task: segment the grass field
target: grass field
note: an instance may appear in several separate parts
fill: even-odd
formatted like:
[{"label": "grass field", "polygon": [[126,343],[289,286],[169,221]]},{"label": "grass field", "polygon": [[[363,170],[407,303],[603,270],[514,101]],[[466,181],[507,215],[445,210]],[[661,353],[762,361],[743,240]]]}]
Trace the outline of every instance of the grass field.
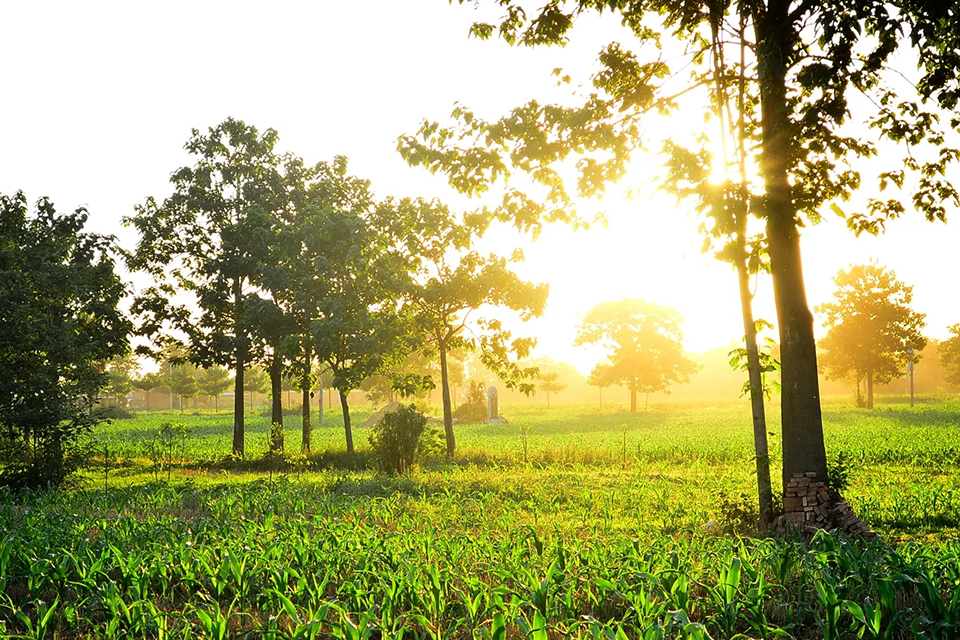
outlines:
[{"label": "grass field", "polygon": [[[411,476],[396,478],[345,468],[341,417],[330,411],[314,433],[315,457],[286,471],[258,472],[257,463],[224,463],[232,437],[231,415],[148,413],[103,427],[97,435],[111,465],[89,470],[80,489],[54,494],[0,496],[0,637],[192,638],[573,638],[776,637],[956,637],[960,628],[960,480],[960,402],[930,399],[911,409],[903,403],[884,404],[872,413],[835,402],[824,405],[828,451],[847,454],[854,469],[846,496],[859,515],[885,538],[871,545],[826,534],[808,545],[792,540],[740,538],[736,518],[753,498],[750,413],[743,405],[658,404],[635,416],[609,407],[507,407],[507,425],[456,425],[460,454],[456,461],[429,460]],[[190,433],[179,447],[169,482],[146,453],[161,424],[182,421]],[[249,415],[247,459],[262,455],[267,446],[267,419]],[[286,417],[288,449],[299,449],[299,416]],[[355,438],[362,453],[370,432],[357,427]],[[370,412],[356,410],[353,422],[360,425]],[[776,410],[770,410],[771,431],[777,432]]]}]

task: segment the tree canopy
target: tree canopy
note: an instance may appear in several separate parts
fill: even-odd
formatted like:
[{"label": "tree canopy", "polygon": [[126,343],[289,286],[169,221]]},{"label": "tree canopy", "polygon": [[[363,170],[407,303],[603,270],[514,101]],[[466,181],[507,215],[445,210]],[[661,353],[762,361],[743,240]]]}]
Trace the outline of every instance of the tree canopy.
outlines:
[{"label": "tree canopy", "polygon": [[637,393],[665,392],[672,384],[688,382],[690,375],[696,371],[697,365],[683,355],[682,344],[681,317],[675,310],[639,299],[623,299],[598,304],[587,313],[577,332],[575,345],[598,344],[610,352],[607,361],[598,364],[591,376],[601,386],[616,384],[625,385],[631,392],[631,412],[637,412]]},{"label": "tree canopy", "polygon": [[952,335],[949,339],[942,341],[939,345],[938,356],[942,365],[946,369],[945,381],[952,386],[956,387],[960,387],[960,324],[955,324],[948,328]]},{"label": "tree canopy", "polygon": [[151,197],[124,221],[140,234],[136,249],[127,257],[128,268],[152,275],[154,284],[138,294],[131,309],[139,319],[138,332],[161,344],[185,339],[191,361],[200,365],[219,364],[235,369],[235,399],[233,453],[244,455],[244,427],[243,396],[245,367],[258,353],[257,319],[253,313],[257,296],[250,282],[262,269],[260,258],[269,239],[270,219],[290,205],[285,176],[298,175],[302,166],[297,158],[275,154],[276,132],[270,128],[263,132],[230,117],[204,133],[196,129],[185,146],[196,162],[175,171],[171,177],[174,193],[160,204]]},{"label": "tree canopy", "polygon": [[[907,363],[919,361],[919,353],[926,344],[926,338],[921,334],[925,316],[914,311],[911,307],[913,295],[911,287],[898,280],[894,272],[876,264],[853,266],[846,270],[841,270],[834,279],[837,286],[833,302],[822,304],[816,308],[824,317],[827,334],[819,343],[825,352],[820,361],[829,378],[851,378],[856,382],[858,403],[873,409],[874,385],[886,384],[905,373]],[[860,387],[862,382],[866,382],[866,399],[861,398]]]},{"label": "tree canopy", "polygon": [[91,408],[108,379],[103,363],[128,352],[128,335],[132,325],[119,308],[126,287],[115,272],[115,247],[114,238],[83,231],[89,214],[83,208],[67,214],[58,213],[48,199],[40,199],[31,214],[22,191],[12,196],[0,196],[0,315],[0,453],[4,462],[0,483],[13,487],[59,485],[82,463],[82,439],[100,419]]},{"label": "tree canopy", "polygon": [[516,252],[508,258],[492,253],[483,253],[476,246],[490,224],[489,216],[458,216],[442,203],[405,199],[398,202],[387,201],[381,209],[380,216],[399,242],[400,254],[409,266],[409,284],[404,296],[417,331],[423,331],[423,349],[439,355],[445,436],[448,456],[455,455],[455,440],[448,357],[451,351],[461,349],[479,352],[481,362],[508,386],[530,394],[535,387],[529,380],[536,372],[535,368],[518,366],[517,361],[529,355],[535,341],[529,338],[514,338],[498,316],[505,308],[517,312],[523,321],[542,314],[548,295],[548,285],[523,281],[510,266],[521,260],[523,254]]},{"label": "tree canopy", "polygon": [[[481,38],[500,37],[509,43],[528,46],[565,44],[579,17],[593,12],[623,25],[630,36],[603,48],[591,82],[562,104],[526,103],[500,119],[486,120],[465,106],[457,105],[450,126],[426,121],[415,135],[401,137],[400,148],[408,162],[445,174],[453,187],[472,195],[490,192],[496,185],[502,197],[492,214],[534,231],[545,220],[579,220],[577,199],[598,195],[629,172],[629,162],[636,151],[660,148],[663,138],[658,115],[676,114],[680,105],[700,104],[703,111],[731,111],[727,122],[743,122],[750,162],[762,178],[749,201],[750,216],[762,223],[774,288],[782,363],[783,392],[781,400],[785,481],[801,472],[825,480],[826,470],[812,314],[806,299],[799,243],[802,221],[818,222],[827,206],[843,216],[853,231],[876,233],[911,206],[931,220],[945,220],[947,207],[960,199],[945,173],[960,153],[946,144],[939,113],[924,107],[923,98],[935,95],[947,106],[956,94],[956,57],[948,47],[955,39],[956,7],[927,0],[796,2],[785,0],[731,3],[684,0],[624,3],[607,0],[557,0],[530,12],[520,0],[490,0],[502,12],[500,21],[475,23],[471,34]],[[897,151],[878,158],[877,195],[853,212],[838,206],[862,186],[863,176],[853,160],[878,156],[879,144],[890,142]],[[889,65],[902,40],[910,43],[927,73],[917,92],[911,86],[898,96],[897,70]],[[734,107],[725,97],[725,80],[746,82],[745,99]],[[852,106],[858,93],[869,107],[855,113]],[[739,60],[739,73],[731,75],[729,61]],[[875,136],[862,136],[862,126],[873,127]],[[714,131],[702,131],[700,139],[714,137]],[[558,69],[561,84],[571,80]]]}]

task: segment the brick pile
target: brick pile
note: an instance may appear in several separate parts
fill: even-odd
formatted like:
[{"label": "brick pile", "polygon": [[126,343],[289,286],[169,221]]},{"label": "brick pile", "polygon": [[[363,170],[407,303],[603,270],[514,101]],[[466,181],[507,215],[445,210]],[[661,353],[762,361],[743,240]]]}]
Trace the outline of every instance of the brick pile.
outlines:
[{"label": "brick pile", "polygon": [[819,528],[830,531],[839,530],[849,535],[856,535],[868,541],[875,539],[876,534],[854,514],[841,495],[828,489],[824,483],[814,480],[817,474],[811,472],[793,476],[786,486],[784,498],[784,514],[775,525],[777,532],[799,531],[803,536],[812,536]]}]

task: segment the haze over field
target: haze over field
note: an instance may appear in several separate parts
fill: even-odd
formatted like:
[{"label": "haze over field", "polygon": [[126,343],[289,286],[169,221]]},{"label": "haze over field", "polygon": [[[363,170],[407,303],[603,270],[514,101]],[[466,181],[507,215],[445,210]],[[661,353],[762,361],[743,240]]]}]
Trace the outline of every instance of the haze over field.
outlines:
[{"label": "haze over field", "polygon": [[[471,22],[497,13],[433,0],[380,2],[278,3],[268,11],[255,3],[167,3],[153,8],[117,3],[88,6],[63,2],[15,3],[2,8],[6,32],[0,46],[10,98],[0,105],[5,138],[0,156],[0,193],[24,189],[30,201],[47,194],[62,211],[84,204],[91,210],[91,230],[114,233],[129,247],[135,235],[119,224],[146,196],[167,194],[169,171],[189,160],[181,146],[192,128],[211,127],[228,115],[280,133],[280,146],[314,162],[342,154],[351,158],[351,173],[370,179],[378,194],[439,196],[460,207],[475,206],[450,192],[441,178],[407,166],[395,150],[397,136],[415,131],[423,117],[444,120],[457,100],[492,118],[533,97],[557,98],[553,68],[562,67],[578,81],[585,81],[601,45],[614,38],[609,21],[583,18],[566,49],[511,49],[501,41],[482,42],[466,37]],[[685,348],[698,353],[739,341],[741,334],[735,274],[701,252],[696,220],[649,184],[660,158],[636,162],[626,186],[642,188],[640,197],[624,202],[622,193],[611,193],[601,207],[608,212],[609,227],[576,232],[566,227],[548,228],[535,244],[522,239],[528,261],[517,269],[522,277],[551,283],[546,314],[516,331],[539,338],[538,354],[573,363],[586,374],[600,354],[572,346],[576,326],[588,309],[604,300],[641,297],[676,308],[685,318]],[[927,336],[942,339],[960,311],[953,289],[960,266],[960,226],[927,223],[914,213],[889,224],[886,236],[854,238],[841,220],[827,214],[825,223],[804,231],[805,275],[811,307],[829,299],[839,268],[874,259],[915,287],[914,308],[927,315]],[[775,320],[768,280],[760,279],[756,316]]]}]

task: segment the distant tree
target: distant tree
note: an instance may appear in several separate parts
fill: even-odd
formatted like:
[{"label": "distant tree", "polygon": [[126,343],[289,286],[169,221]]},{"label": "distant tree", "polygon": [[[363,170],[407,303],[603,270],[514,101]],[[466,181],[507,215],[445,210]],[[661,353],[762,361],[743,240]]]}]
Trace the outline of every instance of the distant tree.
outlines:
[{"label": "distant tree", "polygon": [[135,357],[129,354],[123,357],[114,358],[107,363],[105,368],[108,376],[108,382],[104,390],[109,396],[113,396],[118,407],[127,407],[127,401],[126,397],[134,388],[133,379],[139,367],[139,363]]},{"label": "distant tree", "polygon": [[490,216],[476,215],[460,218],[441,203],[406,199],[398,202],[388,201],[378,212],[399,242],[404,256],[412,271],[412,282],[405,296],[413,310],[418,329],[425,333],[424,349],[439,355],[443,414],[447,455],[451,458],[455,452],[449,357],[453,350],[477,350],[484,365],[498,376],[507,386],[528,394],[534,391],[534,384],[523,381],[536,375],[536,368],[519,368],[515,359],[527,357],[535,340],[513,337],[492,314],[496,309],[517,311],[523,321],[541,315],[546,304],[548,285],[525,282],[511,268],[510,264],[521,259],[523,255],[516,253],[509,259],[492,254],[484,255],[475,247],[491,221]]},{"label": "distant tree", "polygon": [[599,388],[599,404],[601,410],[602,408],[602,389],[618,384],[615,378],[611,364],[602,363],[598,363],[593,369],[588,377],[588,384]]},{"label": "distant tree", "polygon": [[219,397],[230,388],[232,381],[227,369],[218,365],[211,365],[203,370],[198,379],[198,386],[201,394],[211,397],[215,400],[215,412],[219,413],[219,407],[218,403]]},{"label": "distant tree", "polygon": [[626,386],[631,391],[631,412],[637,412],[637,394],[668,390],[670,384],[688,382],[690,374],[696,371],[697,365],[682,355],[682,333],[680,327],[682,319],[676,311],[639,299],[624,299],[598,304],[589,311],[578,329],[574,345],[599,344],[611,352],[606,363],[599,365],[610,368],[602,372],[604,379]]},{"label": "distant tree", "polygon": [[126,288],[115,272],[114,238],[83,231],[88,215],[84,209],[60,215],[49,200],[41,199],[31,215],[22,191],[12,196],[0,196],[0,484],[14,488],[59,485],[84,462],[83,440],[101,419],[92,407],[108,379],[101,363],[129,352],[128,334],[133,327],[119,307]]},{"label": "distant tree", "polygon": [[263,269],[265,219],[290,205],[285,176],[288,167],[300,171],[299,160],[274,153],[277,135],[271,128],[262,132],[231,117],[204,133],[194,130],[186,146],[196,163],[176,170],[170,178],[175,192],[159,204],[151,197],[124,222],[139,232],[138,244],[127,260],[130,270],[149,273],[156,282],[138,295],[131,308],[139,319],[138,332],[163,343],[185,334],[192,362],[199,365],[217,364],[233,368],[235,392],[233,454],[244,455],[244,422],[243,399],[245,368],[257,355],[256,325],[249,313],[251,300],[258,298],[250,280]]},{"label": "distant tree", "polygon": [[547,405],[548,410],[550,406],[550,392],[557,393],[567,388],[567,385],[559,382],[559,374],[555,372],[540,374],[540,389],[546,393]]},{"label": "distant tree", "polygon": [[168,369],[169,373],[166,375],[165,386],[174,394],[178,396],[179,409],[182,414],[184,407],[183,402],[184,398],[194,398],[200,391],[198,380],[198,373],[196,367],[187,363],[171,365]]},{"label": "distant tree", "polygon": [[150,408],[150,400],[149,396],[150,392],[156,389],[166,388],[164,379],[162,375],[156,372],[149,372],[133,379],[132,382],[134,388],[143,392],[145,400],[145,407],[149,412]]},{"label": "distant tree", "polygon": [[[853,266],[846,270],[841,270],[834,279],[837,288],[834,294],[835,301],[818,306],[817,311],[823,315],[827,334],[819,343],[825,352],[820,361],[829,379],[853,378],[856,385],[858,405],[873,409],[874,403],[874,386],[885,384],[902,375],[910,358],[908,350],[914,350],[914,361],[919,360],[919,353],[927,343],[921,332],[925,316],[911,310],[913,288],[898,280],[893,271],[874,264]],[[861,382],[866,382],[866,400],[861,395]]]},{"label": "distant tree", "polygon": [[946,371],[945,381],[953,387],[960,387],[960,324],[956,324],[948,328],[953,337],[943,341],[939,345],[938,355],[942,365]]},{"label": "distant tree", "polygon": [[364,392],[367,399],[375,406],[392,402],[394,392],[389,375],[377,374],[364,380],[360,387]]},{"label": "distant tree", "polygon": [[249,368],[244,381],[244,391],[250,393],[250,409],[253,410],[254,404],[254,393],[266,394],[270,387],[270,380],[266,371],[260,365],[254,365]]}]

